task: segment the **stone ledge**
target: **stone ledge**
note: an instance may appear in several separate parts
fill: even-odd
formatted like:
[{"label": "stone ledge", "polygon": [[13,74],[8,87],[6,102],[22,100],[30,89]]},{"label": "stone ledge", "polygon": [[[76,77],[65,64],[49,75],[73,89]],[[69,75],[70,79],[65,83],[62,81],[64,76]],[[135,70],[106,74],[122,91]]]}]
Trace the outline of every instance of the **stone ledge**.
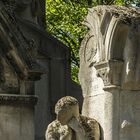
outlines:
[{"label": "stone ledge", "polygon": [[108,85],[104,87],[103,90],[105,91],[111,89],[120,89],[122,88],[118,85]]},{"label": "stone ledge", "polygon": [[0,104],[6,105],[4,104],[8,105],[12,105],[10,104],[14,105],[18,105],[16,104],[21,105],[35,106],[37,104],[37,100],[38,100],[37,96],[31,95],[17,95],[11,94],[13,95],[9,94],[0,94]]},{"label": "stone ledge", "polygon": [[106,13],[104,12],[108,12],[116,17],[119,17],[125,19],[131,19],[132,17],[132,20],[136,18],[139,18],[140,16],[140,9],[138,8],[129,7],[128,9],[128,7],[120,6],[109,6],[106,5],[102,6],[97,6],[93,8],[89,9],[89,11],[91,14],[95,12],[99,14],[100,15]]}]

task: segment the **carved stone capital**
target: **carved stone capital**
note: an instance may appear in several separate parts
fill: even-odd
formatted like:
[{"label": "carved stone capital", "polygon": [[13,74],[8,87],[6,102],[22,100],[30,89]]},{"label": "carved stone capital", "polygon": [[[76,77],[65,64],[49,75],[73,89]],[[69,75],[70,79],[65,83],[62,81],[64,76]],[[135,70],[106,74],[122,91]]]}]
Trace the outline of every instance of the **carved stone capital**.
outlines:
[{"label": "carved stone capital", "polygon": [[97,63],[94,65],[97,71],[97,76],[101,77],[103,81],[105,86],[112,85],[121,86],[122,72],[123,65],[123,61],[117,60],[110,60],[109,62],[105,62]]}]

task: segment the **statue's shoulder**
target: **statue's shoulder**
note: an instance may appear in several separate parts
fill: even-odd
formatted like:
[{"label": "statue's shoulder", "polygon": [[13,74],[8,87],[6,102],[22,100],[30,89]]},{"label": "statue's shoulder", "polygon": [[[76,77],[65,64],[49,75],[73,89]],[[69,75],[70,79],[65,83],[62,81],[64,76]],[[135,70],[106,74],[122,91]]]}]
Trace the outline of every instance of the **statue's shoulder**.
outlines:
[{"label": "statue's shoulder", "polygon": [[56,120],[55,120],[48,125],[45,135],[46,139],[46,140],[49,139],[53,138],[57,139],[59,136],[59,132],[58,134],[60,123]]},{"label": "statue's shoulder", "polygon": [[71,133],[71,131],[68,127],[67,125],[61,125],[61,123],[57,120],[55,120],[49,124],[46,131],[46,137],[49,138],[61,138],[59,137],[63,135],[64,136],[68,134],[69,133]]},{"label": "statue's shoulder", "polygon": [[59,121],[57,120],[55,120],[49,124],[47,128],[47,133],[53,132],[57,133],[58,132],[61,125]]},{"label": "statue's shoulder", "polygon": [[83,116],[81,114],[79,121],[80,119],[80,122],[82,125],[84,129],[89,140],[99,140],[100,138],[100,126],[98,122],[94,119],[89,117]]},{"label": "statue's shoulder", "polygon": [[86,117],[87,116],[80,115],[80,120],[82,124],[92,125],[93,124],[98,124],[99,126],[99,124],[94,118]]}]

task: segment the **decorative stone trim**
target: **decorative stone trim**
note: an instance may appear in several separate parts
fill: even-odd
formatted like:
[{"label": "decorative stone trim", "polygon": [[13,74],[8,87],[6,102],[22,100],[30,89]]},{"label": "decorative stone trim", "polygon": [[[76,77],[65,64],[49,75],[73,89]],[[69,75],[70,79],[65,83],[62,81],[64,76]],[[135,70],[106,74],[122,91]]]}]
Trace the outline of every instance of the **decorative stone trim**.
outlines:
[{"label": "decorative stone trim", "polygon": [[121,87],[120,86],[112,85],[108,85],[110,86],[105,86],[103,89],[104,91],[108,91],[110,89],[121,89]]},{"label": "decorative stone trim", "polygon": [[22,105],[29,105],[33,106],[37,104],[37,100],[38,100],[37,96],[31,95],[16,95],[4,94],[0,94],[0,104],[8,104],[9,105],[14,104],[12,105],[16,104],[17,106],[17,104]]},{"label": "decorative stone trim", "polygon": [[105,61],[98,63],[97,63],[93,66],[96,68],[97,72],[97,76],[101,77],[103,81],[105,86],[113,85],[117,86],[121,86],[122,72],[123,65],[123,61],[121,60],[117,60],[113,59],[115,60],[111,59],[113,60],[109,60],[109,62]]}]

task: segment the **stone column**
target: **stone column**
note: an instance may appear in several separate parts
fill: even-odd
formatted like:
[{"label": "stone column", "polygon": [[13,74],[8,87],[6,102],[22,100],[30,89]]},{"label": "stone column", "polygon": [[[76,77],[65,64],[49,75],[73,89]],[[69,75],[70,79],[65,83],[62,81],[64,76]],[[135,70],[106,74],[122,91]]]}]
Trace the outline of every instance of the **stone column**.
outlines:
[{"label": "stone column", "polygon": [[140,43],[139,39],[140,35],[140,31],[139,27],[140,21],[140,14],[139,10],[132,8],[121,7],[113,6],[100,6],[90,9],[86,19],[85,20],[85,24],[89,27],[89,31],[82,42],[80,53],[80,66],[79,77],[81,84],[83,92],[84,97],[83,110],[83,115],[95,118],[101,125],[102,136],[102,140],[136,140],[140,139],[140,132],[139,134],[140,126],[140,86],[140,56],[139,58],[140,50]]},{"label": "stone column", "polygon": [[16,95],[4,94],[0,94],[0,139],[5,140],[34,140],[34,135],[35,137],[34,130],[34,107],[37,101],[37,98],[34,96],[30,95]]}]

